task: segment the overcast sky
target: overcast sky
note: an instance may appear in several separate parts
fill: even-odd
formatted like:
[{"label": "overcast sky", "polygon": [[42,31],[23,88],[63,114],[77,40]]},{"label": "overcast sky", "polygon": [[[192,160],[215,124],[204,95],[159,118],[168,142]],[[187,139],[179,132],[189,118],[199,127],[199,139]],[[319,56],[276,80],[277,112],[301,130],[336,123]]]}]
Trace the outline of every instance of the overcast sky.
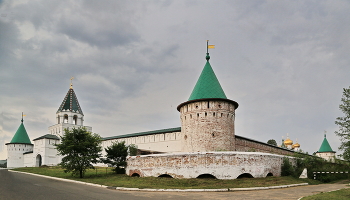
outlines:
[{"label": "overcast sky", "polygon": [[0,0],[0,98],[1,106],[0,159],[6,159],[6,143],[10,141],[20,124],[21,112],[25,112],[24,124],[31,140],[48,133],[48,127],[55,124],[55,114],[69,88],[70,78],[74,76],[73,87],[85,116],[84,125],[92,126],[93,131],[104,137],[180,126],[180,116],[176,108],[181,103],[187,101],[205,64],[206,40],[216,48],[210,50],[210,62],[228,98],[240,103],[236,113],[236,134],[264,142],[274,138],[279,145],[288,132],[294,143],[297,138],[302,150],[312,153],[320,148],[325,130],[332,149],[338,151],[339,139],[333,132],[339,128],[334,124],[335,118],[344,115],[339,109],[343,89],[350,86],[350,11],[350,1],[321,0],[309,1],[207,1],[203,0],[181,1],[88,1],[70,0],[49,1],[43,0],[20,1]]}]

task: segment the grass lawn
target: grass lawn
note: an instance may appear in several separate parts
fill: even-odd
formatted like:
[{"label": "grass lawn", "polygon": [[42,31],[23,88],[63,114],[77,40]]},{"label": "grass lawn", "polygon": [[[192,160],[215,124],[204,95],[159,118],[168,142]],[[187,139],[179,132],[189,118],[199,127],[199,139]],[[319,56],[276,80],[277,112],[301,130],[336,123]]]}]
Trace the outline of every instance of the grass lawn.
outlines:
[{"label": "grass lawn", "polygon": [[318,194],[302,198],[302,200],[326,200],[333,199],[342,200],[346,200],[350,199],[350,188],[346,188],[348,189],[343,189],[331,192],[323,193]]},{"label": "grass lawn", "polygon": [[85,174],[84,178],[73,177],[70,173],[64,173],[63,169],[59,167],[28,167],[24,168],[18,168],[13,170],[50,176],[87,182],[109,186],[118,187],[141,188],[166,189],[209,189],[232,188],[264,187],[271,186],[295,184],[300,183],[318,184],[321,182],[310,179],[299,179],[291,177],[278,177],[256,178],[249,178],[228,180],[210,179],[178,179],[168,178],[146,177],[130,177],[126,175],[116,174],[112,171],[112,168],[105,168],[99,167],[94,170],[88,170]]}]

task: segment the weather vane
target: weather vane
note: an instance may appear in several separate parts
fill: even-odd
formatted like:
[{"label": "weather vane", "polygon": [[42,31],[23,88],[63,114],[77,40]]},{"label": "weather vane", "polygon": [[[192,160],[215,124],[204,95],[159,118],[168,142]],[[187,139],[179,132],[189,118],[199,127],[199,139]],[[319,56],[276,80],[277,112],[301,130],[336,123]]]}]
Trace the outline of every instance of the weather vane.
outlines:
[{"label": "weather vane", "polygon": [[207,55],[209,53],[208,50],[209,49],[214,49],[215,47],[215,45],[210,45],[208,44],[209,40],[207,40]]},{"label": "weather vane", "polygon": [[74,88],[73,87],[72,79],[73,80],[74,79],[73,75],[70,79],[71,83],[70,81],[70,89]]}]

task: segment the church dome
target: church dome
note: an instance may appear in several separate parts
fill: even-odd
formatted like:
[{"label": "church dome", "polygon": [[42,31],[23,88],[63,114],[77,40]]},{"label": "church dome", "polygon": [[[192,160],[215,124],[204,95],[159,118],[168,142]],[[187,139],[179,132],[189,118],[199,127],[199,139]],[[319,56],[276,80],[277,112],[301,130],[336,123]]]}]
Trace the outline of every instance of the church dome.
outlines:
[{"label": "church dome", "polygon": [[286,146],[294,144],[293,143],[293,141],[288,138],[284,141],[284,143]]},{"label": "church dome", "polygon": [[299,143],[295,143],[293,146],[293,148],[300,148],[300,144]]}]

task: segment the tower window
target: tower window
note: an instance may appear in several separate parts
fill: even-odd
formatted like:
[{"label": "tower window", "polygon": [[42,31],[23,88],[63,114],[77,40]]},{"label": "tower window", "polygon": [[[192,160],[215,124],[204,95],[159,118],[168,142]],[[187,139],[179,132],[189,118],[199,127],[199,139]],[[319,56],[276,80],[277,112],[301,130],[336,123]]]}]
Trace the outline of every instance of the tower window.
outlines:
[{"label": "tower window", "polygon": [[68,115],[66,114],[64,115],[64,119],[63,123],[68,123]]},{"label": "tower window", "polygon": [[73,124],[76,125],[77,125],[77,121],[78,119],[77,115],[74,115],[73,118]]}]

